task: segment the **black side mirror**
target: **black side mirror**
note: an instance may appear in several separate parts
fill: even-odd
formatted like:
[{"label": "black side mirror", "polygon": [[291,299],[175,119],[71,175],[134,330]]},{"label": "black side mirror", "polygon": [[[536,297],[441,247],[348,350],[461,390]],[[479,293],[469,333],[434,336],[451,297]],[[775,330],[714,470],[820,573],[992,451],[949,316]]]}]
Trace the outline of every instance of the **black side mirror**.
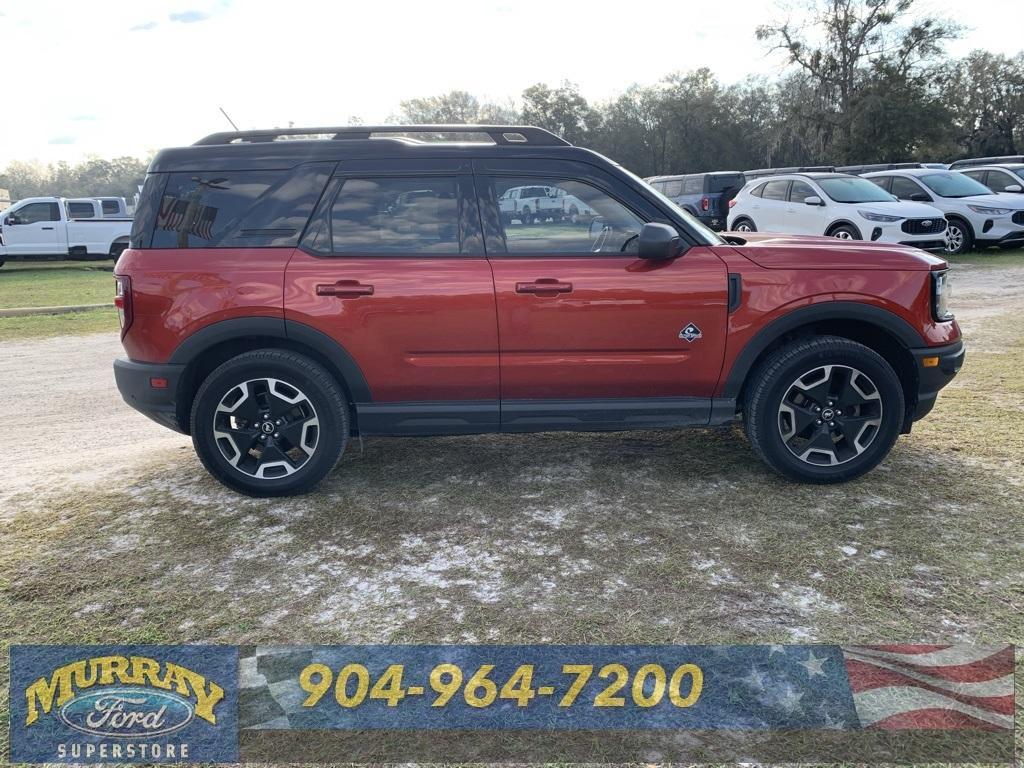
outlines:
[{"label": "black side mirror", "polygon": [[7,226],[11,225],[12,223],[10,215],[3,218],[3,224]]},{"label": "black side mirror", "polygon": [[642,228],[638,241],[638,255],[640,259],[659,260],[664,260],[673,258],[679,254],[681,241],[677,231],[668,225],[660,223],[645,223]]},{"label": "black side mirror", "polygon": [[928,194],[921,192],[916,192],[911,194],[909,199],[912,201],[923,202],[931,202],[932,198]]}]

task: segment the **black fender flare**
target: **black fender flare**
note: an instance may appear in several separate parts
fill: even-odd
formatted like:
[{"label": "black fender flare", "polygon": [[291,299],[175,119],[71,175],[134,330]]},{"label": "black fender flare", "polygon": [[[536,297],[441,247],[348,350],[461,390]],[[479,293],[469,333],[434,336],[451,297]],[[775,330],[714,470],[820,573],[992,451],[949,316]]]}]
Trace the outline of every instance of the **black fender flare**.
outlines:
[{"label": "black fender flare", "polygon": [[771,322],[748,341],[736,358],[727,376],[721,397],[728,398],[738,398],[746,379],[760,355],[772,344],[786,334],[802,326],[817,322],[850,320],[873,325],[892,336],[909,350],[927,346],[926,340],[906,321],[897,315],[885,309],[871,305],[852,301],[827,301],[794,309]]},{"label": "black fender flare", "polygon": [[337,369],[354,402],[372,402],[370,388],[360,368],[352,356],[342,345],[326,334],[301,322],[274,317],[243,317],[216,322],[197,331],[181,342],[172,354],[167,363],[177,365],[187,365],[195,360],[204,352],[221,343],[253,336],[274,338],[296,342],[312,349]]}]

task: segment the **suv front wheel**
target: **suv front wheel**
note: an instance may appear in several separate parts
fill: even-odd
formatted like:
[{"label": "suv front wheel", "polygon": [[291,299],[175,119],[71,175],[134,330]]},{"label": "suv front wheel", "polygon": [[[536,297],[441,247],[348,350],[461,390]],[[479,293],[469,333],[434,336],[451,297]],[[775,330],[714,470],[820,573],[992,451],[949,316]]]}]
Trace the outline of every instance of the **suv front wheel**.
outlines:
[{"label": "suv front wheel", "polygon": [[206,469],[223,483],[245,494],[255,496],[279,496],[305,492],[315,486],[334,468],[343,453],[350,432],[346,399],[335,378],[319,364],[301,354],[280,350],[257,350],[237,356],[215,369],[201,384],[192,407],[191,428],[194,447]]},{"label": "suv front wheel", "polygon": [[898,376],[886,360],[868,347],[844,338],[825,336],[795,342],[776,351],[755,371],[744,405],[745,430],[757,455],[777,472],[801,482],[832,483],[850,480],[871,470],[886,457],[898,436],[904,413],[904,395]]}]

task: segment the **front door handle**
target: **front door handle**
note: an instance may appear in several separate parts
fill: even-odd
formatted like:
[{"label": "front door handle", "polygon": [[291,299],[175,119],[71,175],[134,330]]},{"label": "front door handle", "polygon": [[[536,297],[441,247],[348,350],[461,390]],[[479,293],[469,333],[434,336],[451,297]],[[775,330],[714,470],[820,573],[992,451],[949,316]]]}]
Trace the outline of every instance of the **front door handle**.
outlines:
[{"label": "front door handle", "polygon": [[573,288],[572,283],[564,282],[551,278],[544,278],[531,282],[522,282],[516,283],[516,292],[527,294],[531,293],[541,295],[571,292]]},{"label": "front door handle", "polygon": [[370,296],[374,294],[374,286],[363,284],[355,280],[341,280],[331,284],[317,284],[315,293],[319,296],[332,296],[340,298],[354,298],[362,296]]},{"label": "front door handle", "polygon": [[40,228],[43,230],[50,230],[50,231],[54,230],[54,227],[50,226],[45,226]]}]

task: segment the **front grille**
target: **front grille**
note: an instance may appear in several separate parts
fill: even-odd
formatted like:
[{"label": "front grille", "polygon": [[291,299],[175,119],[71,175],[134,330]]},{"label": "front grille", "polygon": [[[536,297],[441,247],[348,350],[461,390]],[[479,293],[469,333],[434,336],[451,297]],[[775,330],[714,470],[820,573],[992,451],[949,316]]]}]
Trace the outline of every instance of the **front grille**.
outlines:
[{"label": "front grille", "polygon": [[946,220],[941,217],[930,219],[908,219],[903,222],[901,227],[903,231],[909,234],[936,234],[945,231],[947,224]]},{"label": "front grille", "polygon": [[1018,224],[1024,225],[1024,211],[1018,211],[1013,214],[1012,219],[1013,223]]}]

